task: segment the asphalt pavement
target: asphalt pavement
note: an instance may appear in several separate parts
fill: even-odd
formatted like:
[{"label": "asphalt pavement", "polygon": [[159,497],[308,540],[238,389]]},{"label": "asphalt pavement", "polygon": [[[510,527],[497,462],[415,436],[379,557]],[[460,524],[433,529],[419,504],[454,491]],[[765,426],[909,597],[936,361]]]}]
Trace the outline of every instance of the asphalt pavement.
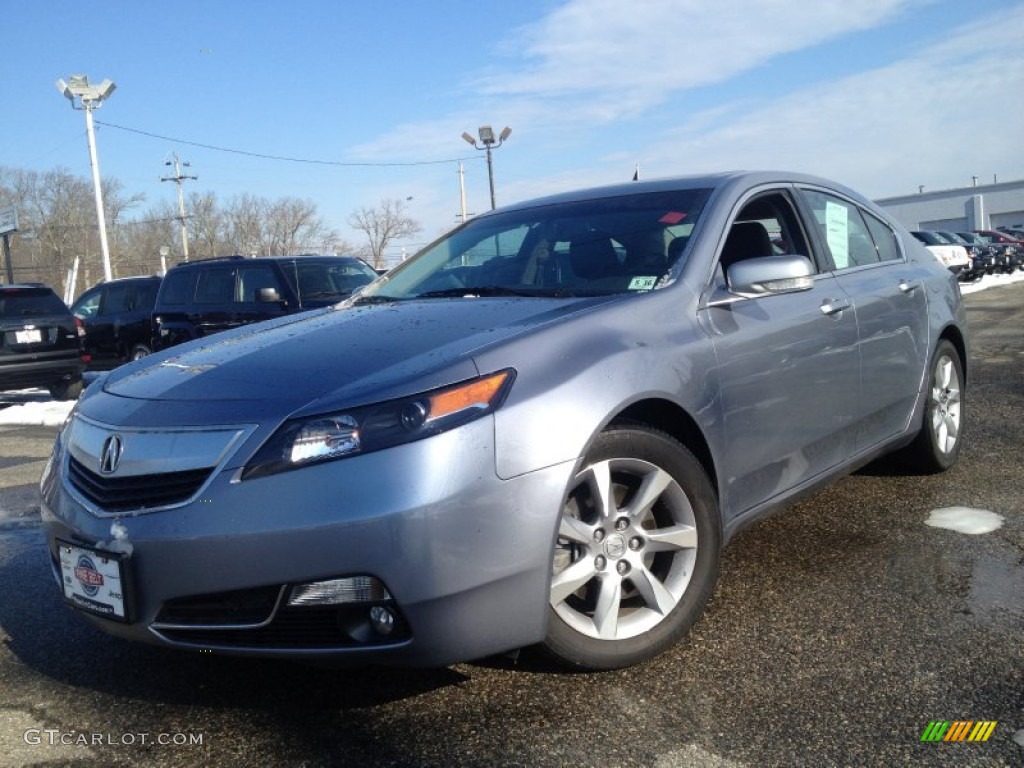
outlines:
[{"label": "asphalt pavement", "polygon": [[[280,662],[177,652],[123,642],[98,632],[63,605],[48,565],[38,519],[37,483],[55,428],[0,426],[0,765],[307,766],[730,766],[1024,766],[1024,695],[1024,283],[966,296],[973,345],[965,443],[959,464],[939,477],[902,476],[875,465],[744,531],[726,548],[720,582],[705,616],[678,646],[647,665],[601,674],[563,673],[532,652],[436,670],[332,669]],[[971,535],[924,525],[932,509],[965,507],[997,513],[1005,523],[990,533]],[[934,721],[995,722],[987,742],[925,742],[921,737]]]}]

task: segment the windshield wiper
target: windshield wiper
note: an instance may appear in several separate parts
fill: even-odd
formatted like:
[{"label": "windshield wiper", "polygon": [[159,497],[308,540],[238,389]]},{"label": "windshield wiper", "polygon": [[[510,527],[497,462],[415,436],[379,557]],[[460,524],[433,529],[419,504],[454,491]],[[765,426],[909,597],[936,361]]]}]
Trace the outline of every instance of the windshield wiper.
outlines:
[{"label": "windshield wiper", "polygon": [[402,301],[402,299],[394,297],[374,294],[375,295],[368,295],[360,296],[353,300],[353,305],[362,305],[379,304],[392,303]]}]

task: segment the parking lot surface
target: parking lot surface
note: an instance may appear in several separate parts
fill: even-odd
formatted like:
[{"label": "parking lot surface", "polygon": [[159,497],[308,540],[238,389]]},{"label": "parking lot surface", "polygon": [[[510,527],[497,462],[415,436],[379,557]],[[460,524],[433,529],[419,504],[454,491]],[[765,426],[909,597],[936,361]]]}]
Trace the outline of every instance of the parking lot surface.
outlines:
[{"label": "parking lot surface", "polygon": [[[678,646],[649,664],[602,674],[566,674],[532,652],[435,670],[339,669],[170,651],[122,642],[98,632],[63,606],[49,570],[38,520],[37,482],[56,428],[0,425],[0,765],[105,765],[616,766],[1016,766],[1024,764],[1024,701],[1024,547],[1024,283],[967,296],[973,351],[967,402],[967,436],[959,465],[940,477],[899,476],[883,465],[872,466],[742,533],[726,549],[721,579],[706,615]],[[934,721],[995,722],[987,742],[921,741]],[[970,519],[971,509],[995,514],[1000,526],[985,533],[966,533],[926,524],[933,511],[953,508],[953,519]]]}]

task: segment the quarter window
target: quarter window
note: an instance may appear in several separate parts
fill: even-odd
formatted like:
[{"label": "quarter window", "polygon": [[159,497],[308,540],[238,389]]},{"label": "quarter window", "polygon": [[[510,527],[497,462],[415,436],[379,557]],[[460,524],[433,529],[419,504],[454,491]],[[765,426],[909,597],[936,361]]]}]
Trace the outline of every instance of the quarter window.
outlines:
[{"label": "quarter window", "polygon": [[160,303],[167,305],[183,305],[189,303],[195,282],[195,272],[191,270],[182,271],[169,273],[164,279],[161,290]]},{"label": "quarter window", "polygon": [[888,261],[901,260],[902,256],[898,246],[895,234],[889,226],[871,214],[864,212],[863,216],[878,252],[881,261]]},{"label": "quarter window", "polygon": [[211,269],[200,272],[196,293],[195,301],[199,304],[229,304],[233,302],[234,296],[234,270],[230,268],[224,269]]}]

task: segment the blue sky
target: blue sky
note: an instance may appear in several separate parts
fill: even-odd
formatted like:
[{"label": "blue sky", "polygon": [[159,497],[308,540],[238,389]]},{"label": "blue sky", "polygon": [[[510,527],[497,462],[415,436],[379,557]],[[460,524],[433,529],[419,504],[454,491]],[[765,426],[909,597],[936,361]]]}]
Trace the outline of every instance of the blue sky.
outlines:
[{"label": "blue sky", "polygon": [[[512,136],[494,155],[498,205],[576,187],[629,180],[637,163],[644,178],[740,168],[788,168],[835,178],[873,197],[970,185],[972,175],[983,181],[1024,179],[1024,1],[976,0],[525,0],[513,3],[316,0],[281,2],[40,2],[6,3],[0,63],[7,115],[0,123],[0,163],[43,171],[60,165],[83,176],[90,174],[83,119],[55,89],[54,81],[78,73],[117,82],[117,90],[97,114],[100,168],[152,202],[175,199],[174,184],[158,182],[173,151],[192,163],[187,191],[310,198],[347,241],[359,246],[362,236],[346,224],[352,210],[390,198],[404,199],[425,230],[408,247],[427,241],[454,224],[459,210],[458,158],[463,159],[469,212],[489,209],[486,164],[459,136],[484,124],[512,127]],[[277,161],[192,146],[187,141],[256,153],[363,165],[332,165]]]}]

